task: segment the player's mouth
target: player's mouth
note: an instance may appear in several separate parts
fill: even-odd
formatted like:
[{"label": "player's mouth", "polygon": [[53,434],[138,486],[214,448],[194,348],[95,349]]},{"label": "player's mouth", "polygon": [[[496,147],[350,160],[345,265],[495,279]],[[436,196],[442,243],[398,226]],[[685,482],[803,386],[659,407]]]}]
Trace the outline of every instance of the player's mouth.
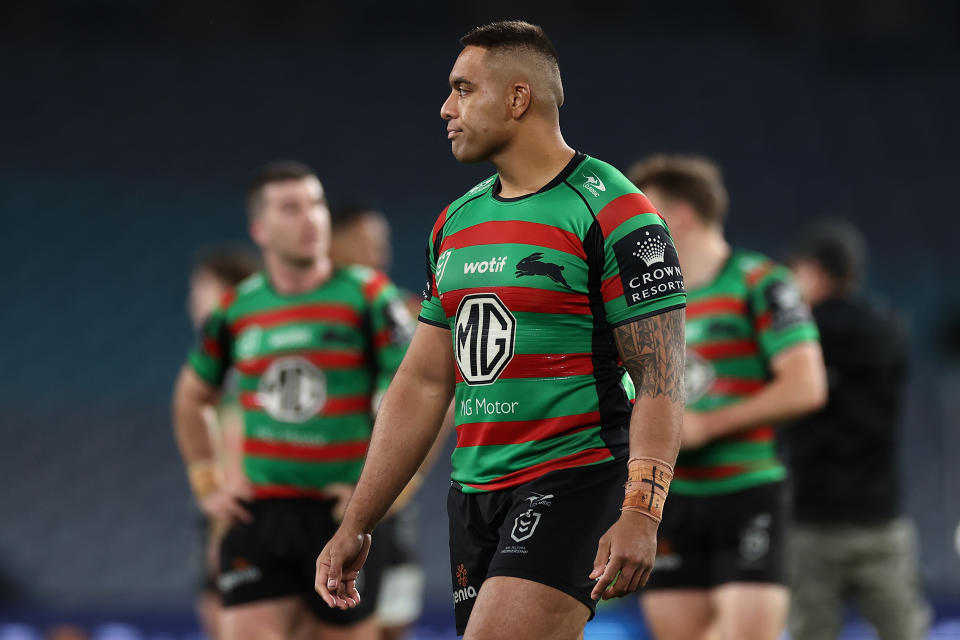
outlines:
[{"label": "player's mouth", "polygon": [[451,140],[458,136],[463,131],[459,129],[449,129],[447,130],[448,136],[448,140]]}]

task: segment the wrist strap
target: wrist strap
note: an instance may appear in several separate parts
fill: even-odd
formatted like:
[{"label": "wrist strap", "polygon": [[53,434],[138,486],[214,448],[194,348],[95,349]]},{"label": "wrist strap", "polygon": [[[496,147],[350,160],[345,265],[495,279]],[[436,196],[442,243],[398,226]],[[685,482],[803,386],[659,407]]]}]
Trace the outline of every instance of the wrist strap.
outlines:
[{"label": "wrist strap", "polygon": [[657,458],[638,457],[628,460],[628,479],[625,485],[625,495],[621,510],[642,513],[659,523],[662,519],[663,508],[674,473],[673,467],[668,463]]},{"label": "wrist strap", "polygon": [[197,499],[201,500],[217,490],[219,486],[218,474],[215,463],[211,460],[202,460],[188,464],[187,469],[188,478],[192,491]]}]

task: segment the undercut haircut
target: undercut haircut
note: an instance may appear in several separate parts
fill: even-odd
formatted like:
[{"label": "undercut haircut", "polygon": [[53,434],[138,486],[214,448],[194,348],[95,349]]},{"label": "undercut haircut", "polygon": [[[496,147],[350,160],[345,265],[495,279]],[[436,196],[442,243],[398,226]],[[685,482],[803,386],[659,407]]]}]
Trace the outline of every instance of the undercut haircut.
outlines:
[{"label": "undercut haircut", "polygon": [[261,268],[261,263],[258,254],[248,247],[236,245],[220,245],[204,247],[198,250],[193,257],[191,273],[207,271],[229,288],[234,287]]},{"label": "undercut haircut", "polygon": [[380,216],[384,215],[376,208],[363,203],[349,203],[331,208],[331,228],[334,233],[344,230],[368,215]]},{"label": "undercut haircut", "polygon": [[311,177],[317,177],[316,173],[310,166],[295,160],[283,159],[270,162],[257,169],[247,182],[245,193],[245,203],[249,217],[253,218],[258,214],[263,204],[262,195],[263,189],[267,184],[289,180],[296,180]]},{"label": "undercut haircut", "polygon": [[476,27],[460,38],[460,43],[463,47],[472,46],[480,47],[494,53],[513,52],[534,53],[544,66],[543,70],[550,79],[557,107],[562,106],[564,99],[557,52],[552,42],[541,27],[521,20],[509,20],[490,23]]},{"label": "undercut haircut", "polygon": [[653,187],[663,192],[669,198],[683,201],[690,205],[699,218],[706,223],[722,226],[726,218],[729,204],[729,196],[723,181],[722,172],[716,163],[703,156],[656,154],[641,160],[634,164],[628,172],[629,179],[641,190]]}]

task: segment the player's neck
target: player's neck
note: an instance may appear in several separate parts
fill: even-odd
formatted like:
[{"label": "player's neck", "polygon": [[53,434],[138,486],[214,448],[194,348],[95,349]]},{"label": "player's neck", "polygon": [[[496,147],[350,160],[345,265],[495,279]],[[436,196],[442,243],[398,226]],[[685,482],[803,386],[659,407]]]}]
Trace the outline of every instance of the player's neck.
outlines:
[{"label": "player's neck", "polygon": [[499,174],[501,188],[499,195],[506,198],[513,198],[535,193],[556,177],[567,165],[575,155],[575,151],[565,143],[558,128],[552,127],[545,131],[541,128],[525,132],[525,135],[512,141],[505,150],[491,159]]},{"label": "player's neck", "polygon": [[295,295],[313,291],[329,280],[333,271],[333,264],[329,257],[324,257],[309,265],[300,265],[292,263],[272,254],[264,254],[264,260],[270,284],[279,295]]},{"label": "player's neck", "polygon": [[721,231],[711,228],[697,228],[676,238],[677,247],[686,289],[691,290],[708,285],[714,280],[728,259],[731,250]]}]

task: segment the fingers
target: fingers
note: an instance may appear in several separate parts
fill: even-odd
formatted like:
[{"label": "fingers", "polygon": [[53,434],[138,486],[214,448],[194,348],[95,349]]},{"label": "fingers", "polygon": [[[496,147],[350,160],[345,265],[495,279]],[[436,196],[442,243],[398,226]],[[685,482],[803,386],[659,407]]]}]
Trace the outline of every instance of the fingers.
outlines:
[{"label": "fingers", "polygon": [[605,568],[599,577],[591,593],[591,599],[595,600],[599,600],[603,595],[607,589],[619,575],[622,561],[612,556],[607,563]]},{"label": "fingers", "polygon": [[315,590],[329,607],[335,608],[337,604],[335,596],[332,595],[328,580],[329,576],[329,560],[325,559],[327,552],[325,548],[318,557],[316,563]]},{"label": "fingers", "polygon": [[602,599],[607,600],[625,595],[630,592],[630,585],[634,578],[634,574],[637,573],[636,566],[630,563],[623,563],[620,570],[609,587],[602,595]]},{"label": "fingers", "polygon": [[606,536],[603,536],[598,543],[598,550],[593,563],[593,569],[589,576],[590,579],[596,580],[602,575],[610,555],[610,544]]}]

